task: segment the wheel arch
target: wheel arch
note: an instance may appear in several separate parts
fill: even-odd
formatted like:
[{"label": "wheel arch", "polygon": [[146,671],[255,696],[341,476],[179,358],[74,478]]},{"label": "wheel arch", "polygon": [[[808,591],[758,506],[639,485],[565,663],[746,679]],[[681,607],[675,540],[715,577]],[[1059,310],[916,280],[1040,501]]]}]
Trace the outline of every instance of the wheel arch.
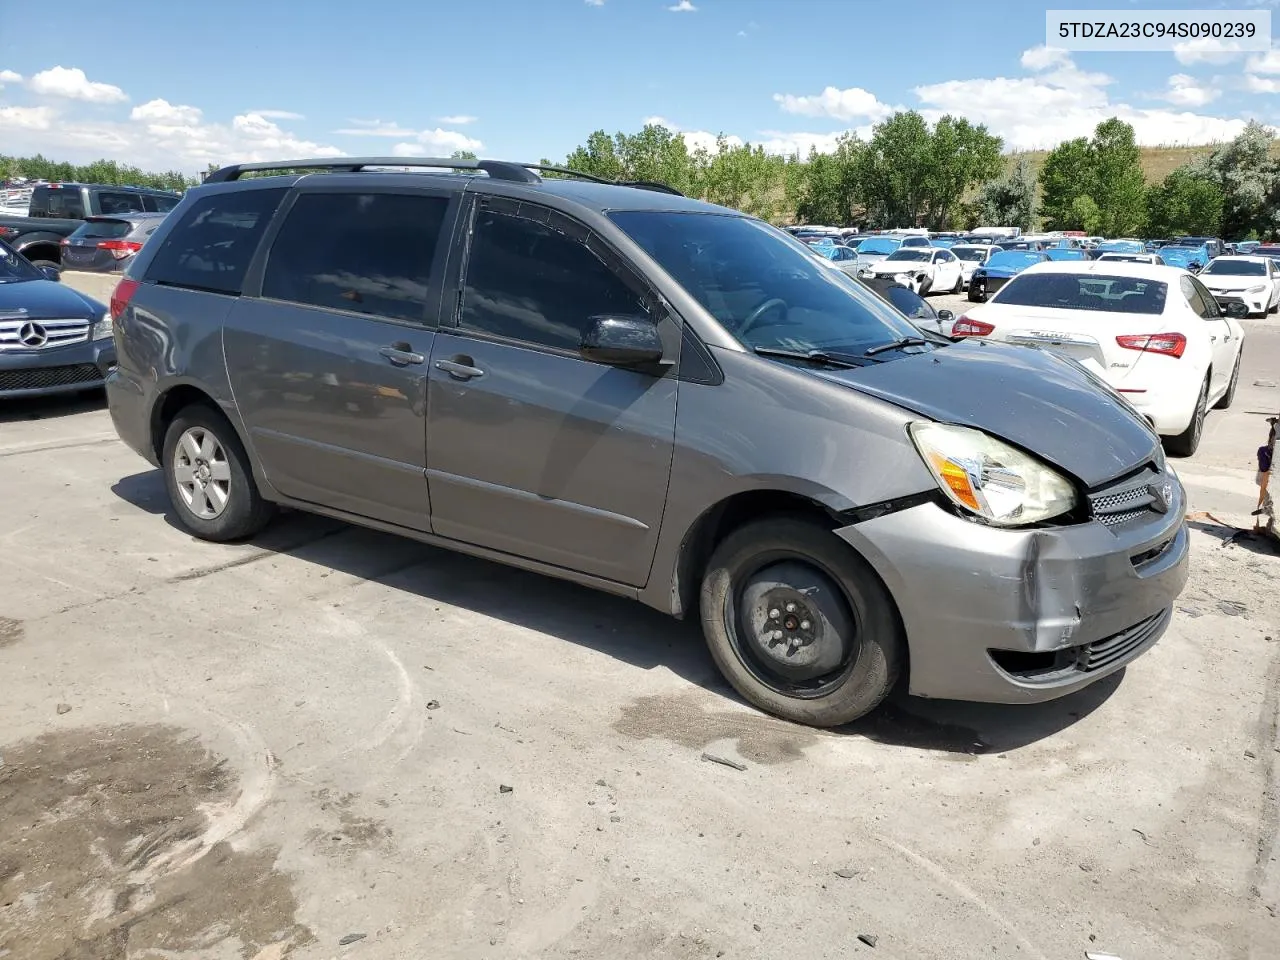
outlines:
[{"label": "wheel arch", "polygon": [[182,381],[171,385],[158,394],[152,406],[149,427],[150,444],[157,461],[163,463],[163,440],[169,425],[182,410],[193,405],[200,405],[211,409],[229,423],[246,452],[250,449],[240,424],[217,401],[210,390],[197,383]]}]

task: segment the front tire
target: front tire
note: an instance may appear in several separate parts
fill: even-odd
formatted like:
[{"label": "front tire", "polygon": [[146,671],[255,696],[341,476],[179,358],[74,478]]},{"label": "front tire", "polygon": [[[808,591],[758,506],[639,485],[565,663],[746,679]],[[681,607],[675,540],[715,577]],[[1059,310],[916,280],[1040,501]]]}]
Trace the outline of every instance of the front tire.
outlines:
[{"label": "front tire", "polygon": [[254,480],[249,459],[234,429],[222,414],[206,406],[194,405],[182,410],[170,424],[165,433],[162,462],[166,486],[176,518],[182,527],[198,538],[215,542],[239,540],[256,534],[270,521],[274,507],[262,498]]},{"label": "front tire", "polygon": [[983,303],[987,299],[983,290],[974,286],[971,281],[967,296],[968,302]]},{"label": "front tire", "polygon": [[957,278],[953,287],[950,291],[951,294],[955,295],[960,293],[964,285],[963,275],[961,273]]},{"label": "front tire", "polygon": [[1195,410],[1190,423],[1181,434],[1166,439],[1165,444],[1166,450],[1173,455],[1187,457],[1193,456],[1197,450],[1202,436],[1204,422],[1207,412],[1207,402],[1210,379],[1208,374],[1202,384]]},{"label": "front tire", "polygon": [[902,628],[893,600],[873,569],[851,548],[824,527],[800,518],[778,517],[751,522],[729,534],[714,551],[702,584],[700,603],[703,631],[714,661],[735,690],[752,705],[787,720],[820,728],[847,724],[873,710],[893,688],[904,660]]}]

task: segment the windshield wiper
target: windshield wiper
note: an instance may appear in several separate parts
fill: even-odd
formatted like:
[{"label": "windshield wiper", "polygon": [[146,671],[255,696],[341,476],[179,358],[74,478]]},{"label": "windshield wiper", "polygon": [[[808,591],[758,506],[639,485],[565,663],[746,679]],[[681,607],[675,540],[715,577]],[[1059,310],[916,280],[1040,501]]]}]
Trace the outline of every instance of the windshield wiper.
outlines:
[{"label": "windshield wiper", "polygon": [[806,352],[786,350],[787,349],[760,346],[752,348],[757,355],[826,364],[844,368],[855,368],[865,366],[870,363],[881,362],[871,357],[839,353],[830,353],[820,350],[814,350]]},{"label": "windshield wiper", "polygon": [[884,352],[900,349],[911,346],[927,345],[930,341],[920,337],[913,337],[907,336],[891,342],[873,347],[865,351],[864,356],[871,357]]}]

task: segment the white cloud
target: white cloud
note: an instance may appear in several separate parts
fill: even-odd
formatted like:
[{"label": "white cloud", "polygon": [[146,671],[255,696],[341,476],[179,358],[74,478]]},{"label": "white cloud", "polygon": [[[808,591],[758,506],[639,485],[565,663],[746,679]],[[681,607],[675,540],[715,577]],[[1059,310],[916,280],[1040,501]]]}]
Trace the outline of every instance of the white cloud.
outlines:
[{"label": "white cloud", "polygon": [[1114,115],[1134,126],[1136,139],[1141,144],[1202,143],[1231,139],[1244,128],[1244,121],[1162,109],[1140,109],[1110,100],[1107,88],[1114,81],[1104,74],[1080,71],[1070,57],[1050,56],[1034,47],[1022,60],[1046,70],[1031,77],[954,80],[914,88],[924,107],[921,112],[932,122],[947,113],[966,117],[972,122],[985,124],[992,132],[1004,138],[1007,147],[1026,149],[1050,147],[1065,139],[1090,135],[1098,123]]},{"label": "white cloud", "polygon": [[829,117],[846,121],[857,119],[883,119],[893,113],[893,108],[880,101],[870,92],[862,88],[854,87],[841,90],[833,86],[828,86],[820,94],[809,96],[799,96],[791,94],[773,94],[773,100],[779,104],[784,112],[813,117]]},{"label": "white cloud", "polygon": [[451,116],[444,116],[437,118],[440,123],[451,125],[467,125],[477,121],[478,117],[470,115],[453,115]]},{"label": "white cloud", "polygon": [[666,8],[671,12],[695,12],[699,9],[689,0],[679,0],[679,2]]},{"label": "white cloud", "polygon": [[[716,153],[718,141],[721,135],[702,130],[687,130],[661,116],[651,116],[643,119],[642,124],[646,126],[661,126],[674,133],[678,133],[682,136],[689,151],[693,151],[702,148],[711,153]],[[724,138],[727,145],[735,147],[743,146],[744,142],[739,136],[725,134]]]},{"label": "white cloud", "polygon": [[132,109],[130,113],[131,120],[160,125],[171,125],[178,126],[199,124],[203,112],[196,107],[184,105],[174,105],[163,99],[154,99]]},{"label": "white cloud", "polygon": [[1020,59],[1021,65],[1028,70],[1039,71],[1070,64],[1071,60],[1069,52],[1063,49],[1041,45],[1024,51]]},{"label": "white cloud", "polygon": [[255,109],[247,112],[263,117],[274,120],[292,120],[294,121],[306,119],[303,114],[291,111],[274,109]]},{"label": "white cloud", "polygon": [[350,119],[352,127],[335,130],[335,134],[350,136],[375,136],[405,139],[416,136],[417,131],[400,125],[396,123],[379,120],[368,120]]},{"label": "white cloud", "polygon": [[[1280,47],[1274,47],[1263,54],[1250,57],[1246,65],[1246,70],[1251,73],[1270,74],[1280,74]],[[0,73],[0,80],[4,79],[4,75]]]},{"label": "white cloud", "polygon": [[478,152],[483,146],[482,141],[467,136],[459,132],[437,128],[418,132],[414,140],[397,143],[392,147],[392,155],[397,156],[447,156],[456,151]]},{"label": "white cloud", "polygon": [[600,7],[604,6],[605,0],[585,0],[586,5],[594,7]]},{"label": "white cloud", "polygon": [[1169,78],[1167,91],[1160,97],[1178,106],[1189,107],[1200,107],[1206,105],[1219,97],[1221,91],[1207,84],[1202,84],[1190,75],[1184,74],[1175,74]]},{"label": "white cloud", "polygon": [[811,150],[816,148],[819,153],[831,153],[835,151],[839,138],[850,131],[865,140],[870,134],[872,128],[868,125],[849,131],[840,131],[832,133],[786,132],[771,130],[760,131],[761,140],[755,141],[769,153],[789,156],[797,153],[803,158],[807,158]]},{"label": "white cloud", "polygon": [[3,89],[3,85],[7,83],[22,83],[22,75],[12,70],[5,69],[0,71],[0,89]]},{"label": "white cloud", "polygon": [[27,87],[37,94],[79,100],[92,103],[105,104],[124,102],[129,98],[121,88],[107,83],[90,81],[82,69],[57,66],[35,74],[27,81]]},{"label": "white cloud", "polygon": [[1245,78],[1245,89],[1250,92],[1269,95],[1274,94],[1280,94],[1280,79],[1272,79],[1251,74],[1247,74]]},{"label": "white cloud", "polygon": [[1201,63],[1222,64],[1230,61],[1241,55],[1238,41],[1210,37],[1193,39],[1174,44],[1173,53],[1178,62],[1185,65],[1191,65]]},{"label": "white cloud", "polygon": [[30,107],[16,106],[0,106],[0,129],[21,130],[35,130],[39,131],[48,130],[51,126],[56,114],[52,108],[45,106]]}]

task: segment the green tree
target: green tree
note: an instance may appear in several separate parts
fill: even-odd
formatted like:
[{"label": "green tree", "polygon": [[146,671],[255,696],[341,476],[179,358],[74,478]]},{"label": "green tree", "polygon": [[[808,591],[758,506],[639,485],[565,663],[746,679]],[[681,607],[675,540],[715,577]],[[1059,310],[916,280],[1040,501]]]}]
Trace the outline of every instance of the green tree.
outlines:
[{"label": "green tree", "polygon": [[1083,194],[1073,200],[1065,216],[1065,222],[1071,224],[1070,229],[1080,229],[1089,234],[1097,234],[1102,230],[1103,216],[1101,210],[1091,196]]},{"label": "green tree", "polygon": [[1092,178],[1093,170],[1091,153],[1088,140],[1082,137],[1062,142],[1046,155],[1039,177],[1041,192],[1041,213],[1049,229],[1081,229],[1080,224],[1072,222],[1071,211],[1074,203],[1079,197],[1089,195],[1093,188]]},{"label": "green tree", "polygon": [[1139,231],[1145,219],[1145,182],[1141,166],[1141,152],[1135,142],[1133,127],[1117,118],[1111,118],[1099,124],[1090,143],[1092,196],[1101,212],[1100,231],[1108,236],[1130,236]]},{"label": "green tree", "polygon": [[859,204],[860,170],[866,148],[865,144],[852,134],[847,134],[838,140],[836,150],[828,155],[811,148],[808,160],[803,166],[793,198],[796,217],[800,222],[843,225],[853,222],[855,205]]},{"label": "green tree", "polygon": [[1221,225],[1223,210],[1223,195],[1219,186],[1212,179],[1198,174],[1191,168],[1185,166],[1173,171],[1162,182],[1147,187],[1147,219],[1145,231],[1148,236],[1167,237],[1182,235],[1217,235]]},{"label": "green tree", "polygon": [[1276,202],[1280,199],[1280,162],[1269,156],[1273,138],[1269,129],[1252,119],[1241,134],[1206,157],[1189,164],[1191,172],[1216,182],[1223,195],[1221,230],[1226,237],[1267,236],[1280,229],[1280,211]]},{"label": "green tree", "polygon": [[975,184],[987,181],[998,175],[1001,169],[1001,139],[988,133],[984,126],[970,124],[967,120],[945,115],[938,120],[930,135],[926,154],[927,172],[925,177],[924,216],[929,226],[936,230],[947,229],[966,191]]},{"label": "green tree", "polygon": [[1036,183],[1031,174],[1029,161],[1024,157],[1019,159],[1008,176],[999,180],[992,180],[982,186],[974,199],[972,212],[965,219],[988,225],[1017,226],[1028,232],[1032,229],[1035,218],[1035,205]]}]

